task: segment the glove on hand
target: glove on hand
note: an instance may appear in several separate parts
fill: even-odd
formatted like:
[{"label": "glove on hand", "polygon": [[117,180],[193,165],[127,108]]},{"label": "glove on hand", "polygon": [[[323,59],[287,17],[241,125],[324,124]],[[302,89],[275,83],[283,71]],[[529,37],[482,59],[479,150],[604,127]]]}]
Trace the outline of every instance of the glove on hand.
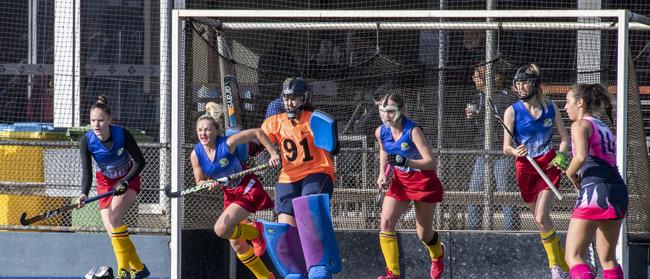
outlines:
[{"label": "glove on hand", "polygon": [[561,170],[566,170],[568,166],[569,162],[568,155],[563,152],[557,152],[555,157],[554,158],[550,163],[550,166],[554,166]]},{"label": "glove on hand", "polygon": [[405,168],[409,167],[410,160],[400,155],[388,155],[387,161],[388,163],[389,164],[393,166],[403,167]]},{"label": "glove on hand", "polygon": [[116,186],[114,188],[114,196],[118,196],[122,195],[126,193],[128,188],[128,182],[127,182],[124,180],[120,180]]}]

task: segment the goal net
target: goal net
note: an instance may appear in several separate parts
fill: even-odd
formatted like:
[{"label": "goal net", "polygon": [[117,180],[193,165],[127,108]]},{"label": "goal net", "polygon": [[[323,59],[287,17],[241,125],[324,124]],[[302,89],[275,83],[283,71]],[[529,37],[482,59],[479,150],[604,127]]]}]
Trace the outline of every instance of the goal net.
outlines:
[{"label": "goal net", "polygon": [[[403,11],[398,13],[374,11],[250,11],[183,10],[175,12],[173,58],[178,60],[173,67],[173,149],[172,153],[174,186],[182,189],[195,186],[188,155],[197,141],[195,121],[204,111],[205,103],[212,101],[231,108],[232,118],[226,117],[226,126],[236,125],[244,129],[261,127],[270,103],[279,96],[282,82],[288,77],[301,76],[310,81],[314,106],[336,117],[342,149],[334,158],[337,178],[332,203],[332,217],[336,229],[378,229],[380,210],[374,203],[378,171],[378,148],[373,132],[380,124],[376,101],[387,93],[398,93],[405,98],[408,116],[421,127],[437,159],[437,172],[445,190],[444,199],[435,212],[435,228],[451,230],[536,230],[534,219],[521,200],[514,178],[514,159],[501,154],[502,129],[486,107],[485,95],[504,100],[497,103],[500,114],[515,100],[510,88],[515,71],[522,65],[534,63],[541,67],[545,94],[558,105],[568,128],[570,123],[563,109],[567,90],[574,83],[602,83],[608,87],[616,103],[614,128],[618,131],[619,168],[625,172],[630,190],[630,206],[627,228],[630,234],[648,237],[650,204],[648,159],[640,106],[640,92],[636,82],[634,66],[626,52],[629,13],[618,11]],[[211,227],[224,203],[220,191],[206,191],[185,197],[176,204],[183,211],[179,222],[184,229]],[[577,195],[564,177],[559,188],[565,199],[554,203],[551,215],[559,230],[566,230]],[[272,197],[278,169],[257,172]],[[415,227],[414,211],[410,209],[399,222],[398,228],[411,229]],[[261,165],[268,157],[262,154],[248,159],[249,166]],[[272,210],[256,214],[255,218],[274,219]],[[632,30],[643,24],[631,22]],[[560,142],[556,132],[555,147]],[[475,112],[468,116],[467,108]]]}]

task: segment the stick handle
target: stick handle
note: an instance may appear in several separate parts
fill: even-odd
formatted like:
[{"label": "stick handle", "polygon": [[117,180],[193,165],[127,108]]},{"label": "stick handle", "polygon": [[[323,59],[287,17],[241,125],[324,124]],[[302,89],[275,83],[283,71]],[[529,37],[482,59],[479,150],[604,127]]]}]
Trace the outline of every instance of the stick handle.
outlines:
[{"label": "stick handle", "polygon": [[192,193],[200,191],[209,187],[214,181],[218,181],[222,183],[226,183],[230,180],[239,178],[260,170],[265,169],[271,166],[267,163],[236,173],[214,180],[209,180],[206,182],[196,186],[183,190],[179,192],[171,192],[167,187],[165,190],[165,194],[170,198],[176,198]]},{"label": "stick handle", "polygon": [[246,176],[247,175],[254,172],[268,168],[271,166],[267,163],[239,172],[239,173],[232,174],[227,177],[228,179],[229,180],[230,180]]},{"label": "stick handle", "polygon": [[553,192],[558,199],[558,200],[562,200],[563,196],[558,190],[555,186],[550,180],[534,159],[530,156],[526,156],[526,157],[531,164],[549,187]]}]

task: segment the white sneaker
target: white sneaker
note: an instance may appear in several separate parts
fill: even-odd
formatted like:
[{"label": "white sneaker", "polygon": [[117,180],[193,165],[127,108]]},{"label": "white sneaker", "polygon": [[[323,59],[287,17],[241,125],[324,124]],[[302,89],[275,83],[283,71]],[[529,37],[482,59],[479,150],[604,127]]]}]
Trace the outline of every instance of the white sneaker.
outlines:
[{"label": "white sneaker", "polygon": [[552,279],[566,279],[570,278],[569,272],[567,272],[563,271],[560,267],[556,265],[551,270]]}]

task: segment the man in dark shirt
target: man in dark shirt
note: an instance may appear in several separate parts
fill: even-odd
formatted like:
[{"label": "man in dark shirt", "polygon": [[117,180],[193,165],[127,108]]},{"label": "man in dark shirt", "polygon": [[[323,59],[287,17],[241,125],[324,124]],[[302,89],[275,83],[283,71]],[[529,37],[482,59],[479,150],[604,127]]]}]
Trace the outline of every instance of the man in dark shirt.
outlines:
[{"label": "man in dark shirt", "polygon": [[[468,103],[465,112],[468,123],[467,126],[476,137],[475,147],[478,149],[485,149],[485,144],[484,140],[485,134],[485,104],[487,87],[486,80],[486,64],[481,64],[475,67],[473,78],[477,91],[472,101]],[[496,91],[491,98],[497,108],[504,109],[508,107],[515,102],[516,98],[513,94],[509,94],[508,90],[504,85],[506,78],[504,71],[503,61],[498,60],[493,63],[501,65],[500,67],[496,65],[493,68],[495,72],[495,85]],[[496,184],[496,191],[503,192],[510,190],[513,184],[512,174],[513,172],[512,163],[508,157],[500,156],[493,161],[493,172]],[[484,190],[484,180],[485,158],[483,155],[477,155],[468,187],[470,192],[480,192]],[[471,204],[468,208],[468,229],[473,230],[481,229],[482,217],[480,206]],[[515,208],[504,206],[503,208],[505,229],[510,230],[517,230],[519,226],[519,218]],[[503,129],[497,121],[493,121],[491,139],[491,150],[501,150],[503,143]]]}]

